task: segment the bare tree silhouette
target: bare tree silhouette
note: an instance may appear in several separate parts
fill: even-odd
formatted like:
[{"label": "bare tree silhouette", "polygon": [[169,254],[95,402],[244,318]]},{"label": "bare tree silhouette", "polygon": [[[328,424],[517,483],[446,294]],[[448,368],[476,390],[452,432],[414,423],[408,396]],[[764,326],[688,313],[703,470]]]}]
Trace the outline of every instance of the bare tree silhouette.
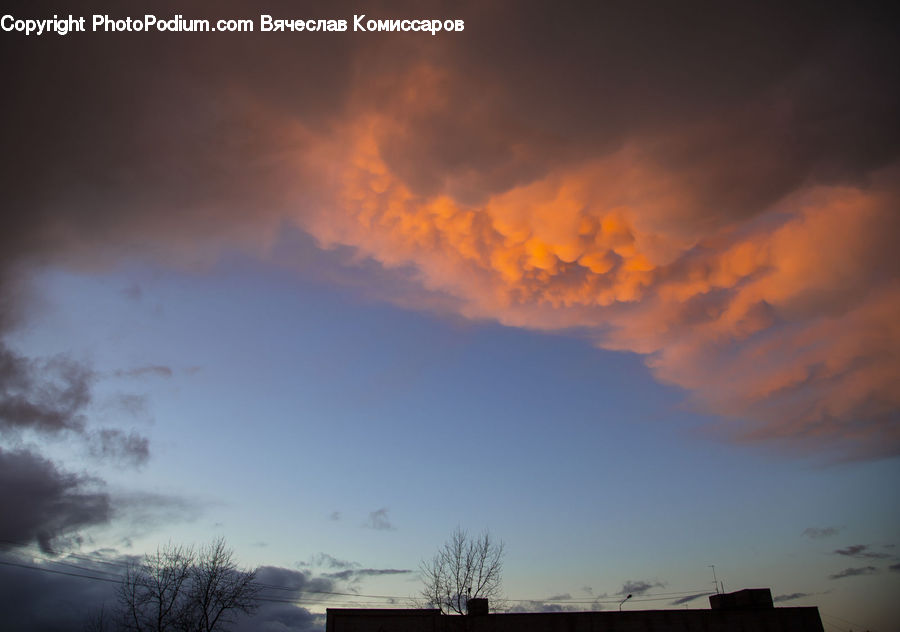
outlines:
[{"label": "bare tree silhouette", "polygon": [[119,604],[118,621],[120,628],[132,632],[206,632],[223,631],[241,614],[251,614],[257,607],[258,586],[255,582],[255,571],[243,570],[238,567],[232,552],[220,537],[195,553],[192,548],[170,545],[161,548],[128,568],[119,590]]},{"label": "bare tree silhouette", "polygon": [[495,609],[501,605],[502,596],[501,589],[504,549],[504,542],[495,540],[487,530],[477,537],[471,537],[467,531],[457,527],[431,560],[421,562],[420,571],[424,585],[420,594],[430,606],[439,608],[443,613],[466,614],[468,599],[487,598]]}]

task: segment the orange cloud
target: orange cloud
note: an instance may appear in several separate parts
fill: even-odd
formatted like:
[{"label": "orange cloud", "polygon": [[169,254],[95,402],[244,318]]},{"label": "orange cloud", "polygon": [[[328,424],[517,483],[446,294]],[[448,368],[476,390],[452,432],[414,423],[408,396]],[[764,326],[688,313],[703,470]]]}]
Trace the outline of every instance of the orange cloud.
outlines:
[{"label": "orange cloud", "polygon": [[[449,180],[426,188],[406,176],[385,155],[410,133],[406,126],[418,95],[399,90],[377,113],[363,106],[350,123],[322,136],[305,158],[303,170],[318,173],[320,210],[296,219],[325,246],[349,245],[388,268],[413,266],[423,287],[455,298],[462,316],[541,330],[586,329],[600,347],[643,353],[657,378],[689,390],[696,404],[735,422],[734,435],[749,440],[776,440],[801,448],[837,447],[852,455],[897,453],[900,445],[896,410],[900,410],[900,284],[889,236],[898,234],[896,169],[872,180],[867,186],[804,186],[755,213],[729,214],[726,209],[708,208],[709,197],[695,190],[696,173],[685,174],[655,159],[650,143],[638,139],[604,155],[565,162],[502,190],[475,197]],[[438,90],[443,79],[418,69],[415,84]],[[416,104],[425,109],[445,107],[432,95]]]}]

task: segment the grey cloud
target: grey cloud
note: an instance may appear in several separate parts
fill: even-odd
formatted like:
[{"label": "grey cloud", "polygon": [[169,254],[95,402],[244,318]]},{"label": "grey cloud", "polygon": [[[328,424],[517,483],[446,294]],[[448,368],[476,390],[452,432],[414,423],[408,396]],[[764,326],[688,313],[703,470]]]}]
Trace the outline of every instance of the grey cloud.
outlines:
[{"label": "grey cloud", "polygon": [[361,568],[359,569],[348,569],[331,573],[324,573],[323,576],[328,578],[351,583],[356,583],[367,577],[375,577],[389,575],[397,575],[414,573],[408,569],[385,569]]},{"label": "grey cloud", "polygon": [[599,611],[604,609],[602,604],[596,600],[590,604],[566,604],[552,603],[552,600],[536,600],[530,601],[518,602],[508,610],[509,612],[516,613],[559,612],[572,612],[588,610],[593,611]]},{"label": "grey cloud", "polygon": [[707,596],[711,593],[708,592],[703,592],[689,595],[676,599],[671,602],[672,605],[682,605],[696,600],[697,599]]},{"label": "grey cloud", "polygon": [[360,565],[355,562],[339,559],[329,554],[322,552],[313,557],[313,564],[322,567],[345,569],[352,568]]},{"label": "grey cloud", "polygon": [[900,563],[899,563],[888,566],[888,570],[889,570],[893,572],[900,572]]},{"label": "grey cloud", "polygon": [[197,519],[207,507],[203,502],[179,496],[138,491],[116,493],[112,498],[113,516],[117,525],[127,530],[129,536],[143,535],[158,527],[177,522],[190,522]]},{"label": "grey cloud", "polygon": [[80,529],[109,523],[112,513],[112,504],[109,494],[104,491],[97,480],[85,476],[62,471],[53,463],[39,455],[25,450],[7,451],[0,448],[0,480],[4,481],[0,489],[0,507],[5,508],[0,514],[0,549],[8,547],[10,542],[21,544],[37,543],[43,552],[52,553],[58,543],[70,537],[76,537]]},{"label": "grey cloud", "polygon": [[56,433],[66,430],[82,431],[85,425],[84,411],[91,399],[90,388],[95,375],[89,368],[63,356],[58,356],[48,360],[38,361],[23,357],[13,352],[0,341],[0,431],[32,429],[39,432]]},{"label": "grey cloud", "polygon": [[328,518],[332,521],[340,521],[342,517],[342,515],[340,511],[334,511],[329,514]]},{"label": "grey cloud", "polygon": [[836,527],[826,527],[822,528],[810,527],[804,530],[801,535],[813,539],[819,539],[833,536],[839,533],[840,529]]},{"label": "grey cloud", "polygon": [[123,464],[137,466],[145,464],[148,460],[150,455],[149,448],[149,439],[134,432],[126,433],[119,429],[113,429],[105,428],[91,434],[93,439],[89,444],[90,453],[95,457],[100,459],[117,461]]},{"label": "grey cloud", "polygon": [[63,564],[48,562],[35,563],[32,557],[11,557],[7,554],[0,561],[30,567],[37,567],[43,570],[0,564],[0,610],[3,614],[3,629],[7,632],[82,632],[84,623],[102,608],[109,613],[116,603],[116,581],[117,567],[100,564],[77,558],[62,558]]},{"label": "grey cloud", "polygon": [[388,508],[382,508],[369,513],[368,521],[362,526],[376,530],[396,530],[396,528],[388,519]]},{"label": "grey cloud", "polygon": [[[0,609],[3,613],[3,630],[11,632],[81,632],[85,623],[102,610],[107,620],[114,616],[117,600],[115,591],[123,568],[137,558],[112,551],[96,551],[85,555],[70,555],[53,560],[34,561],[31,557],[3,557],[0,566]],[[264,566],[257,570],[257,580],[262,586],[260,597],[276,601],[263,601],[254,615],[240,617],[231,628],[236,632],[321,632],[324,628],[324,615],[313,613],[302,604],[305,598],[321,603],[328,596],[314,591],[334,591],[335,585],[331,580],[280,567]]]},{"label": "grey cloud", "polygon": [[563,593],[561,594],[555,595],[548,597],[545,601],[551,602],[556,601],[560,601],[569,600],[573,599],[569,593]]},{"label": "grey cloud", "polygon": [[869,550],[869,545],[852,545],[842,549],[838,549],[833,551],[834,554],[857,558],[882,559],[890,557],[888,554],[873,552]]},{"label": "grey cloud", "polygon": [[848,568],[829,576],[828,578],[833,580],[857,576],[874,574],[878,572],[877,568],[873,566],[865,566],[867,567]]},{"label": "grey cloud", "polygon": [[782,602],[790,601],[807,597],[813,596],[813,594],[807,593],[795,592],[797,593],[784,594],[773,597],[773,602],[777,603]]},{"label": "grey cloud", "polygon": [[641,580],[637,581],[629,580],[624,583],[621,590],[615,594],[624,596],[628,594],[641,595],[647,592],[653,588],[664,587],[666,583],[657,581],[649,581]]},{"label": "grey cloud", "polygon": [[171,378],[173,375],[173,371],[170,367],[162,365],[148,365],[125,370],[120,370],[115,372],[116,377],[152,377]]}]

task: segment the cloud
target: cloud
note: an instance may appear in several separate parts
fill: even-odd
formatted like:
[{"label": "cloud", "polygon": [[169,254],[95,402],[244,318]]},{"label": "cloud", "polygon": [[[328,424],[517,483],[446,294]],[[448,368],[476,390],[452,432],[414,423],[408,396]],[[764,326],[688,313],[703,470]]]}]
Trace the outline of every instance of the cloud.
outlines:
[{"label": "cloud", "polygon": [[396,530],[396,527],[388,520],[388,508],[382,508],[369,513],[368,521],[363,524],[364,527],[376,530]]},{"label": "cloud", "polygon": [[83,431],[85,424],[84,410],[90,401],[90,387],[95,375],[89,368],[64,356],[59,356],[43,361],[33,360],[14,353],[0,342],[0,432],[26,429],[49,433],[59,433],[65,430]]},{"label": "cloud", "polygon": [[689,595],[676,599],[671,602],[671,605],[682,605],[693,601],[700,598],[708,596],[711,593],[707,592],[703,592]]},{"label": "cloud", "polygon": [[105,428],[93,433],[93,439],[89,444],[89,450],[94,457],[105,460],[114,460],[126,465],[138,466],[146,463],[149,459],[149,439],[134,432],[126,433],[122,430]]},{"label": "cloud", "polygon": [[839,533],[840,529],[836,527],[826,527],[822,528],[810,527],[804,530],[801,535],[813,539],[819,539],[833,536]]},{"label": "cloud", "polygon": [[[6,557],[2,560],[13,564],[0,564],[0,607],[4,614],[4,629],[13,632],[41,632],[79,630],[102,610],[107,621],[113,619],[118,605],[116,591],[122,570],[137,558],[112,551],[94,551],[84,555],[70,555],[54,560],[35,560],[31,557]],[[240,616],[231,629],[242,632],[259,630],[273,632],[320,632],[324,626],[324,615],[312,612],[302,604],[311,602],[319,604],[331,598],[324,592],[333,592],[336,587],[332,580],[278,567],[264,566],[257,569],[257,580],[262,585],[260,606],[253,616]]]},{"label": "cloud", "polygon": [[392,575],[409,574],[415,572],[408,569],[385,569],[363,568],[356,568],[328,573],[324,573],[323,577],[352,583],[356,583],[365,578]]},{"label": "cloud", "polygon": [[579,605],[554,603],[550,600],[519,601],[507,611],[512,613],[557,612],[575,612],[588,610],[593,611],[599,611],[604,609],[603,603],[596,600],[589,604],[577,604]]},{"label": "cloud", "polygon": [[653,588],[660,588],[665,587],[666,583],[655,581],[646,581],[642,580],[636,581],[629,580],[624,583],[621,590],[615,594],[624,596],[629,594],[642,595]]},{"label": "cloud", "polygon": [[802,593],[798,592],[796,593],[784,594],[773,597],[773,602],[776,603],[790,601],[803,598],[814,596],[813,594],[809,593]]},{"label": "cloud", "polygon": [[874,574],[878,572],[877,568],[873,566],[867,566],[865,567],[849,568],[829,576],[828,578],[834,580],[849,577]]},{"label": "cloud", "polygon": [[[735,441],[845,458],[879,458],[900,453],[897,314],[900,295],[892,238],[897,232],[900,78],[894,65],[898,44],[880,10],[779,7],[775,32],[771,13],[752,7],[708,10],[702,23],[678,8],[663,29],[629,5],[560,10],[560,23],[576,22],[584,28],[548,32],[545,22],[511,2],[460,2],[453,10],[472,27],[462,38],[335,38],[323,60],[314,37],[285,46],[283,39],[248,33],[249,49],[204,36],[172,42],[157,37],[117,41],[115,65],[100,38],[86,38],[62,68],[63,43],[46,44],[6,75],[2,119],[17,123],[7,136],[0,186],[11,209],[0,221],[4,303],[14,304],[13,271],[47,265],[89,270],[137,257],[195,269],[207,266],[229,248],[267,257],[285,226],[305,231],[321,246],[401,280],[368,290],[412,309],[440,310],[545,332],[577,332],[599,347],[641,354],[658,380],[685,389],[689,406],[720,417],[709,433]],[[116,89],[136,71],[143,79],[127,96]],[[263,74],[255,70],[270,58],[282,60]],[[0,317],[11,323],[20,308],[12,305]],[[191,59],[188,65],[159,64],[159,60]]]},{"label": "cloud", "polygon": [[359,564],[351,561],[339,559],[329,554],[321,552],[313,557],[312,565],[321,567],[345,569],[359,566]]},{"label": "cloud", "polygon": [[[30,557],[11,557],[7,554],[0,562],[12,562],[29,568],[0,563],[0,609],[3,613],[3,628],[9,632],[70,632],[80,631],[89,618],[102,608],[109,614],[116,603],[115,566],[106,566],[79,558],[64,558],[62,563],[36,562]],[[89,579],[84,575],[102,579]]]},{"label": "cloud", "polygon": [[149,376],[165,378],[169,378],[173,376],[173,371],[170,367],[162,365],[148,365],[125,370],[119,370],[114,373],[118,377],[142,377]]},{"label": "cloud", "polygon": [[9,548],[11,542],[20,545],[35,543],[46,553],[53,553],[57,545],[69,538],[76,538],[81,529],[108,523],[112,515],[112,505],[109,494],[102,490],[100,482],[87,476],[64,472],[48,459],[27,450],[8,451],[0,448],[0,478],[4,483],[0,488],[0,507],[6,508],[0,514],[0,549]]},{"label": "cloud", "polygon": [[868,545],[852,545],[842,549],[838,549],[833,551],[834,554],[858,558],[884,559],[891,556],[887,554],[871,552]]},{"label": "cloud", "polygon": [[900,572],[900,562],[896,564],[890,565],[888,568],[889,571],[896,572]]},{"label": "cloud", "polygon": [[342,517],[342,513],[339,511],[334,511],[329,514],[328,519],[332,521],[340,521]]}]

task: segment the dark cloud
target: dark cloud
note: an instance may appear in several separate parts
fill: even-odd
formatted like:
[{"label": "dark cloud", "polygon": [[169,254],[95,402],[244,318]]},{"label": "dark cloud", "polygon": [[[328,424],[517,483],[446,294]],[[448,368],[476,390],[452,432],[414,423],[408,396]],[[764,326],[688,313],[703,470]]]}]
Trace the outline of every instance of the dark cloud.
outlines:
[{"label": "dark cloud", "polygon": [[667,585],[663,582],[655,581],[646,581],[642,580],[638,581],[629,580],[624,583],[621,590],[616,593],[623,596],[628,594],[641,595],[654,588],[661,588]]},{"label": "dark cloud", "polygon": [[777,603],[782,602],[790,601],[803,598],[814,596],[813,594],[807,593],[802,593],[798,592],[796,593],[784,594],[773,597],[773,602]]},{"label": "dark cloud", "polygon": [[554,599],[543,600],[520,601],[508,609],[508,612],[518,613],[574,612],[587,610],[594,611],[599,611],[604,609],[603,605],[598,599],[588,604],[569,604],[553,603]]},{"label": "dark cloud", "polygon": [[362,526],[376,530],[396,530],[396,528],[390,521],[388,517],[388,508],[383,508],[370,512],[368,520]]},{"label": "dark cloud", "polygon": [[[783,214],[775,205],[818,185],[875,196],[878,208],[895,208],[896,191],[883,185],[900,154],[898,43],[885,7],[874,4],[808,6],[769,2],[704,6],[700,20],[695,7],[598,3],[555,8],[552,20],[539,2],[454,2],[452,15],[467,22],[465,32],[424,38],[346,33],[307,37],[268,33],[119,36],[92,34],[62,38],[3,37],[2,53],[21,62],[6,71],[0,115],[7,122],[0,185],[8,211],[0,217],[0,276],[10,279],[13,267],[107,265],[124,258],[150,258],[177,266],[201,266],[232,245],[263,253],[285,223],[307,231],[324,245],[346,245],[391,270],[414,270],[417,283],[463,314],[541,330],[588,325],[605,347],[652,355],[656,375],[694,392],[705,410],[756,422],[739,440],[838,445],[854,457],[896,454],[900,441],[896,423],[895,349],[876,339],[877,355],[850,331],[881,332],[886,307],[876,301],[898,272],[890,238],[897,226],[890,211],[854,215],[862,229],[848,234],[840,217],[827,251],[846,254],[852,265],[831,260],[841,274],[816,286],[778,279],[749,298],[737,286],[711,287],[703,280],[728,278],[734,269],[698,255]],[[403,248],[373,227],[353,232],[338,225],[359,215],[341,201],[358,199],[335,184],[346,181],[343,165],[378,163],[379,186],[359,182],[365,208],[377,208],[385,181],[411,205],[446,198],[478,238],[510,223],[478,206],[512,192],[519,207],[539,189],[609,188],[612,194],[576,201],[580,210],[636,208],[625,231],[657,266],[624,283],[604,304],[554,310],[547,306],[572,303],[559,289],[581,286],[595,299],[624,266],[622,252],[575,266],[579,253],[561,248],[522,272],[490,267],[500,261],[477,239],[457,239],[464,252],[437,253],[432,245],[449,241],[439,229],[429,232],[427,253]],[[826,314],[834,317],[849,363],[831,375],[812,370],[827,362],[771,341],[800,364],[785,373],[815,375],[758,395],[782,361],[775,350],[753,348],[763,335],[793,337]],[[687,320],[728,314],[738,326],[714,336],[736,340],[731,346],[701,345],[709,354],[697,366],[669,351],[700,329]],[[658,305],[655,283],[675,279],[702,280],[693,299]],[[372,17],[421,16],[421,2],[373,2],[364,9]],[[191,5],[198,16],[241,14],[238,3],[204,2]],[[646,329],[667,333],[651,341],[644,331],[613,332],[651,312],[660,319]],[[523,307],[517,314],[481,300],[475,290],[490,283],[483,296],[513,296]],[[763,373],[740,390],[742,351]],[[0,288],[0,317],[15,315],[12,283]],[[359,8],[353,3],[329,3],[326,17],[350,18]],[[33,2],[20,16],[53,14],[53,3]],[[495,282],[501,272],[530,282],[507,288]],[[527,221],[524,233],[551,246],[556,234],[537,234]],[[406,295],[397,302],[422,309],[422,297]],[[844,248],[843,237],[865,244],[856,252]],[[762,262],[759,275],[780,269],[777,262]],[[356,161],[354,140],[371,153]],[[590,226],[574,221],[576,242]],[[316,209],[325,209],[324,227],[315,222]],[[563,271],[546,282],[549,264]],[[480,276],[473,261],[491,262]],[[393,232],[402,222],[381,222]],[[862,311],[850,319],[847,305]]]},{"label": "dark cloud", "polygon": [[35,453],[25,450],[7,451],[0,448],[0,501],[0,549],[8,548],[10,542],[22,545],[37,543],[43,552],[52,553],[60,540],[76,536],[81,529],[108,523],[112,515],[112,504],[109,494],[104,491],[99,481],[86,476],[62,471],[52,462]]},{"label": "dark cloud", "polygon": [[833,551],[834,554],[851,557],[859,558],[882,559],[890,557],[888,554],[869,551],[869,545],[852,545],[842,549],[838,549]]},{"label": "dark cloud", "polygon": [[900,572],[900,563],[899,563],[888,566],[888,570],[889,570],[893,572]]},{"label": "dark cloud", "polygon": [[836,535],[839,533],[840,529],[836,527],[825,527],[821,528],[813,527],[809,527],[804,530],[801,535],[813,539],[820,539]]},{"label": "dark cloud", "polygon": [[376,577],[388,575],[397,575],[414,573],[414,571],[407,569],[386,569],[360,568],[358,569],[350,569],[329,573],[324,573],[323,576],[332,579],[352,583],[357,583],[366,578],[371,577]]},{"label": "dark cloud", "polygon": [[77,558],[64,558],[57,562],[35,562],[32,556],[20,557],[5,555],[0,560],[0,609],[3,613],[3,629],[8,632],[82,632],[84,624],[101,609],[110,615],[116,603],[116,576],[120,568]]},{"label": "dark cloud", "polygon": [[[33,556],[21,557],[6,555],[0,559],[0,609],[3,613],[3,630],[11,632],[83,632],[85,624],[101,612],[108,623],[115,621],[117,604],[116,589],[124,568],[138,558],[113,551],[97,551],[83,555],[72,554],[55,559],[34,560]],[[307,601],[321,603],[337,587],[331,580],[279,567],[266,566],[258,568],[257,581],[261,584],[260,607],[253,616],[241,616],[231,628],[237,632],[321,632],[324,628],[324,615],[313,613],[302,604]]]},{"label": "dark cloud", "polygon": [[173,371],[170,367],[162,365],[148,365],[125,370],[120,370],[115,372],[116,377],[156,377],[169,378],[173,376]]},{"label": "dark cloud", "polygon": [[67,430],[82,432],[85,425],[84,411],[91,399],[90,388],[95,376],[88,367],[63,356],[40,361],[27,358],[13,352],[0,342],[0,432],[26,429],[49,433],[57,433]]},{"label": "dark cloud", "polygon": [[873,566],[865,566],[867,567],[848,568],[829,576],[828,578],[833,580],[857,576],[874,574],[878,572],[877,568]]},{"label": "dark cloud", "polygon": [[689,595],[676,599],[671,602],[671,605],[682,605],[696,600],[697,599],[708,596],[711,593],[707,592],[703,592]]}]

